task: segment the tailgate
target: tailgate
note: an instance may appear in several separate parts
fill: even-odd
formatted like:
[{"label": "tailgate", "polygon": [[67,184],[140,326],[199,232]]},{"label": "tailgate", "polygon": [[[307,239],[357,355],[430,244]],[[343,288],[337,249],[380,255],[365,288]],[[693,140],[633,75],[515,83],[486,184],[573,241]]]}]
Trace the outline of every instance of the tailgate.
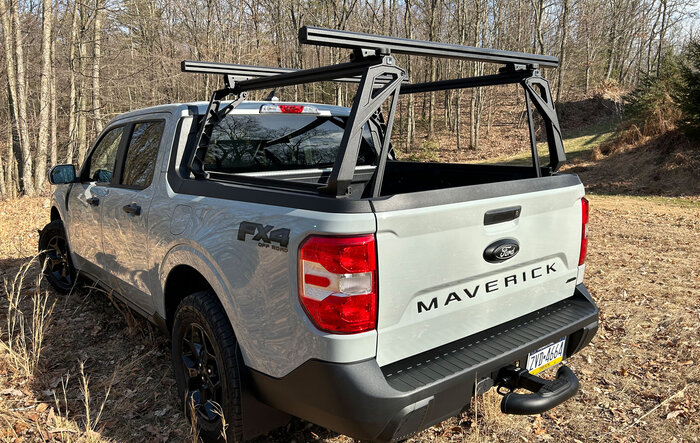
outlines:
[{"label": "tailgate", "polygon": [[[526,180],[537,186],[522,186],[519,191],[504,196],[505,182],[460,188],[459,202],[423,207],[377,212],[377,235],[379,296],[377,361],[382,366],[479,332],[552,304],[572,295],[576,284],[581,233],[581,199],[585,190],[578,180],[561,180],[562,176]],[[491,263],[484,258],[485,249],[501,240],[519,245],[519,251],[506,261]],[[485,225],[485,213],[520,207],[517,218]],[[468,199],[473,195],[479,195],[478,199]]]}]

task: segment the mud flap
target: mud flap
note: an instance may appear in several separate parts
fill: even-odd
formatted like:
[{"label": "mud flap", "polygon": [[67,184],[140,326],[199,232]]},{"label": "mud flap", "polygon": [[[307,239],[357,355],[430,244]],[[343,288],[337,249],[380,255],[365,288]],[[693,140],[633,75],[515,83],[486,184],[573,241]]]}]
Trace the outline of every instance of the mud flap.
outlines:
[{"label": "mud flap", "polygon": [[250,374],[250,370],[246,367],[239,350],[237,354],[238,363],[241,370],[240,374],[241,404],[243,435],[244,440],[248,440],[262,435],[287,424],[292,416],[269,406],[261,402],[257,397],[254,383]]}]

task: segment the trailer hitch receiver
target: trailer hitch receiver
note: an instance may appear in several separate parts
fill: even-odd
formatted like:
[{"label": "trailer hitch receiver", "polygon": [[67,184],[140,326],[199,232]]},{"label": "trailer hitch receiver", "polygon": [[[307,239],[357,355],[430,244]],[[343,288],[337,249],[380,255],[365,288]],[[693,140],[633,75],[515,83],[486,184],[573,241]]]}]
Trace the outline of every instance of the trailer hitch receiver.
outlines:
[{"label": "trailer hitch receiver", "polygon": [[[499,393],[503,395],[501,403],[501,411],[506,414],[525,415],[539,414],[559,405],[575,395],[579,387],[579,382],[575,374],[566,366],[561,366],[557,372],[556,380],[546,380],[529,373],[526,369],[513,366],[508,366],[499,372],[497,384]],[[524,388],[532,393],[526,394],[520,394],[511,392],[518,388]],[[505,388],[511,391],[506,393],[500,392]]]}]

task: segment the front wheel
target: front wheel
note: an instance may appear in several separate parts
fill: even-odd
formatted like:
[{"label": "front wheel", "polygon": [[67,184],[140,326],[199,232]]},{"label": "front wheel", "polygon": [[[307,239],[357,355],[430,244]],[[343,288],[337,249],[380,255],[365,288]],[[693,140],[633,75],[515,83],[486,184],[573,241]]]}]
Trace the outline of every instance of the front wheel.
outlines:
[{"label": "front wheel", "polygon": [[40,233],[39,240],[39,248],[41,264],[43,267],[43,272],[46,279],[54,288],[58,292],[62,294],[68,293],[74,287],[76,276],[76,272],[71,260],[68,247],[68,243],[63,224],[60,220],[54,220],[45,226]]},{"label": "front wheel", "polygon": [[219,301],[212,290],[191,294],[182,300],[176,311],[172,332],[172,354],[174,370],[180,398],[184,400],[185,411],[192,422],[197,428],[199,436],[206,442],[215,442],[224,441],[233,442],[242,440],[241,394],[240,385],[240,369],[237,357],[237,342],[231,325]]}]

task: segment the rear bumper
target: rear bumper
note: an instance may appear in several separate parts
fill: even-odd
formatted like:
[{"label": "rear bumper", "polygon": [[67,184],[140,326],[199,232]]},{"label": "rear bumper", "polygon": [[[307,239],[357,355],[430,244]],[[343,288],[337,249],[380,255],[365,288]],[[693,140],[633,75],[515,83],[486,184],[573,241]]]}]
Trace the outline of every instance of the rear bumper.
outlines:
[{"label": "rear bumper", "polygon": [[344,434],[361,439],[385,441],[400,439],[459,413],[469,406],[472,397],[490,388],[500,369],[519,361],[524,365],[529,352],[563,337],[567,337],[565,357],[569,357],[588,344],[595,334],[598,326],[598,308],[582,283],[572,297],[502,325],[407,359],[380,368],[374,359],[350,364],[341,364],[310,360],[280,380],[255,371],[251,371],[257,394],[261,400],[273,407]]}]

